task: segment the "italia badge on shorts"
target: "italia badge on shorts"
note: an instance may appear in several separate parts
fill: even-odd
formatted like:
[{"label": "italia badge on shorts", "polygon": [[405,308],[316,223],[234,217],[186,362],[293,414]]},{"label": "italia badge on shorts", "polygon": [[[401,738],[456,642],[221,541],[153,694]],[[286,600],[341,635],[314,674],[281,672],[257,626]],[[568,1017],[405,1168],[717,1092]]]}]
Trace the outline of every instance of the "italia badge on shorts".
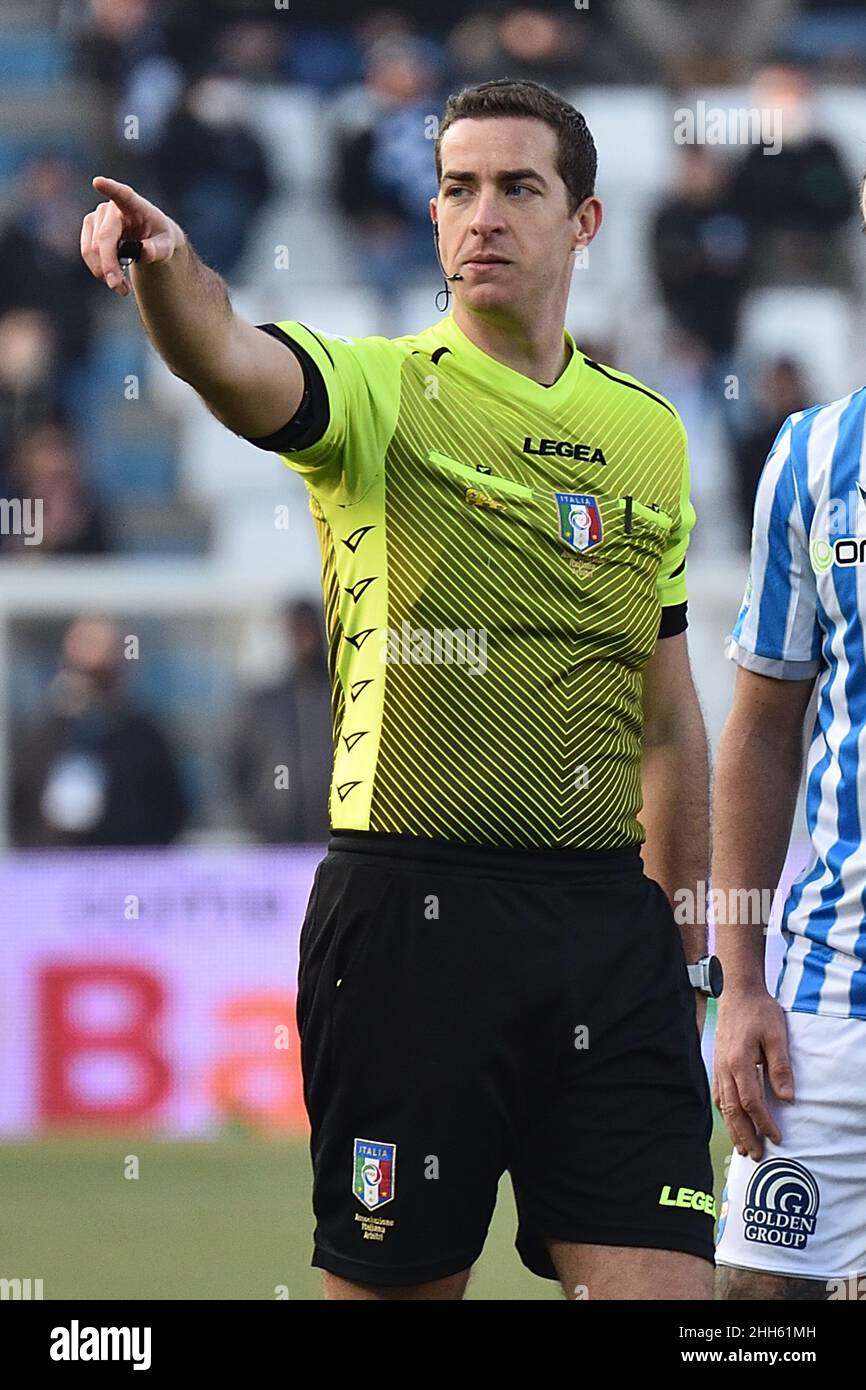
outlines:
[{"label": "italia badge on shorts", "polygon": [[601,542],[603,533],[600,513],[596,497],[592,495],[556,492],[554,495],[558,513],[560,538],[575,551],[584,552],[596,546]]},{"label": "italia badge on shorts", "polygon": [[354,1142],[354,1169],[353,1192],[367,1210],[374,1210],[393,1199],[395,1183],[396,1144],[356,1138]]}]

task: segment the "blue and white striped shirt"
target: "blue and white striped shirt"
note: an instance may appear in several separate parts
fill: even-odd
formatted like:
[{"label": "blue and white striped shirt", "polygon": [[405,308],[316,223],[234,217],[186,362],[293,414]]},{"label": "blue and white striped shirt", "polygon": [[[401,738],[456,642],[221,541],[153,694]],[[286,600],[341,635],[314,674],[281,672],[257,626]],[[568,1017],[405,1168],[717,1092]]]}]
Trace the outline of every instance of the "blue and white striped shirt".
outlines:
[{"label": "blue and white striped shirt", "polygon": [[782,426],[762,472],[755,503],[750,580],[727,649],[728,656],[749,670],[781,679],[805,679],[818,675],[818,706],[806,765],[806,816],[812,847],[811,861],[791,886],[782,914],[785,953],[776,993],[784,1009],[866,1019],[866,655],[863,619],[866,609],[866,494],[859,489],[866,472],[866,387],[840,400],[793,414]]}]

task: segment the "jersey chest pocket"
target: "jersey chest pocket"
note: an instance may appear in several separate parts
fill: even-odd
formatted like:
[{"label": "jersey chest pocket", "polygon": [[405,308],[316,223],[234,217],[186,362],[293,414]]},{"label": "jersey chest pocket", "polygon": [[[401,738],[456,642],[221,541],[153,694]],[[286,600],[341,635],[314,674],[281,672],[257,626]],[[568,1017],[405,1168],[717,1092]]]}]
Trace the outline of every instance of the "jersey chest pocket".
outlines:
[{"label": "jersey chest pocket", "polygon": [[497,512],[512,512],[539,534],[547,545],[552,539],[564,542],[573,550],[593,549],[592,533],[593,525],[587,514],[587,542],[585,546],[571,544],[560,507],[560,499],[592,504],[601,523],[599,552],[637,568],[659,560],[665,548],[673,520],[667,513],[631,497],[616,497],[609,494],[579,494],[566,491],[558,492],[552,484],[534,486],[498,476],[477,465],[472,465],[431,448],[426,457],[436,473],[464,486],[462,496],[467,504]]},{"label": "jersey chest pocket", "polygon": [[661,533],[665,539],[673,524],[673,518],[658,508],[643,503],[632,497],[621,497],[616,499],[617,510],[622,513],[623,529],[627,534],[635,529],[639,531],[646,527]]},{"label": "jersey chest pocket", "polygon": [[644,557],[660,559],[667,545],[669,534],[673,525],[673,518],[661,510],[643,503],[632,497],[618,497],[612,512],[613,537],[618,545],[626,554],[631,553],[635,558]]},{"label": "jersey chest pocket", "polygon": [[508,479],[496,476],[481,467],[467,464],[432,448],[428,453],[428,460],[436,470],[444,473],[457,481],[464,481],[482,494],[492,494],[504,500],[508,498],[515,500],[532,501],[535,497],[535,490],[530,486]]}]

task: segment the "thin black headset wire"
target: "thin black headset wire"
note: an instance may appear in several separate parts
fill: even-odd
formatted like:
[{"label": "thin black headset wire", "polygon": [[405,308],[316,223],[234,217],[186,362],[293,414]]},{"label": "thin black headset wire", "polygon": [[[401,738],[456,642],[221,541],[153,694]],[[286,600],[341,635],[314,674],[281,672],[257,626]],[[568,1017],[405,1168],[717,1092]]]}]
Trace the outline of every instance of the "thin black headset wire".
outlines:
[{"label": "thin black headset wire", "polygon": [[[434,302],[438,312],[443,313],[447,311],[452,295],[444,268],[439,250],[439,237],[438,226],[434,224],[433,235],[436,254],[438,263],[443,276],[444,284],[443,288],[437,292]],[[440,300],[444,293],[445,298],[444,304],[440,304]]]}]

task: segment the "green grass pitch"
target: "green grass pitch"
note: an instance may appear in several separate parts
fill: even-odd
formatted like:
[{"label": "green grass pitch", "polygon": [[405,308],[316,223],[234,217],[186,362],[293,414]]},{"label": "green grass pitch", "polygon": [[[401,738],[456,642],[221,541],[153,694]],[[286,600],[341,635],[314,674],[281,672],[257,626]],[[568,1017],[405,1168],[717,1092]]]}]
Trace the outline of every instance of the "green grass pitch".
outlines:
[{"label": "green grass pitch", "polygon": [[[152,1139],[63,1137],[0,1146],[0,1278],[43,1278],[44,1299],[215,1300],[275,1299],[277,1286],[285,1286],[292,1301],[320,1297],[320,1275],[308,1265],[311,1251],[310,1172],[306,1141],[272,1141],[239,1134],[206,1142],[157,1142]],[[476,1266],[466,1297],[481,1300],[524,1300],[562,1298],[557,1285],[526,1272],[512,1246],[516,1224],[510,1184],[506,1177],[501,1185],[498,1204],[483,1255]],[[718,1201],[729,1144],[718,1127],[712,1141]],[[140,1176],[134,1180],[123,1176],[129,1154],[138,1158]]]}]

